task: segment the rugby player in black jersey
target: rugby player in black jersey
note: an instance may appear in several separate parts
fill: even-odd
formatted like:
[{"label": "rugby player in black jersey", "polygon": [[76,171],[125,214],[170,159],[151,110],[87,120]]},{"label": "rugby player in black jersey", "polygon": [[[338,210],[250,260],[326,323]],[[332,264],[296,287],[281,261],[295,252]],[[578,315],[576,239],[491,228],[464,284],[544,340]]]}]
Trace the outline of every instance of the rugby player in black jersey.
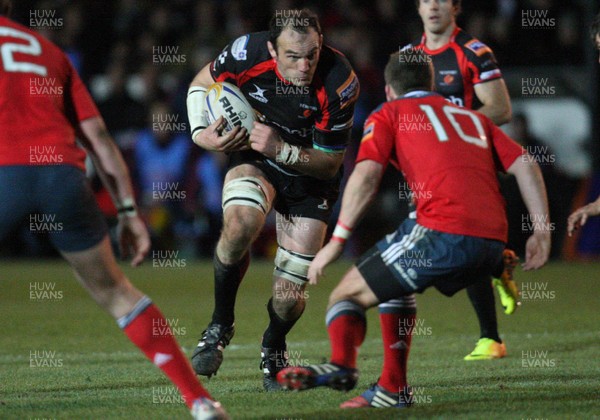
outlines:
[{"label": "rugby player in black jersey", "polygon": [[[200,71],[191,83],[187,101],[192,137],[197,145],[207,150],[230,153],[230,161],[222,196],[224,224],[214,257],[215,307],[212,318],[192,357],[192,363],[197,374],[210,376],[216,373],[223,359],[223,350],[234,336],[234,310],[236,295],[249,263],[249,248],[260,232],[271,209],[276,211],[278,248],[275,260],[271,297],[267,304],[269,324],[262,337],[262,353],[263,383],[266,390],[279,390],[275,374],[287,365],[286,336],[304,311],[307,268],[317,252],[322,246],[332,208],[338,196],[344,152],[349,141],[353,120],[354,105],[359,93],[358,79],[343,54],[325,45],[317,17],[307,9],[299,10],[278,10],[271,19],[269,31],[248,34],[238,38],[222,50],[219,56]],[[245,129],[235,128],[229,132],[222,132],[222,118],[209,125],[204,112],[205,90],[216,81],[232,82],[241,89],[259,117],[249,137]]]}]

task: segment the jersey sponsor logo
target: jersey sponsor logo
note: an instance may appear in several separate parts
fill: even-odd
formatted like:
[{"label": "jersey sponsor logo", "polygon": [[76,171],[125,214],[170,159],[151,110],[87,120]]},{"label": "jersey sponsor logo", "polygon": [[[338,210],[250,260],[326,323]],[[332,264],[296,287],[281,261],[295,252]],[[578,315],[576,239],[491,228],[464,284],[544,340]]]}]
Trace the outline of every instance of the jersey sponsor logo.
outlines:
[{"label": "jersey sponsor logo", "polygon": [[301,115],[298,115],[298,118],[305,119],[310,117],[314,111],[317,111],[318,109],[317,107],[302,103],[300,103],[299,106],[302,110]]},{"label": "jersey sponsor logo", "polygon": [[483,80],[489,80],[495,78],[501,77],[501,73],[500,69],[493,69],[495,70],[486,71],[481,73],[480,75],[480,79]]},{"label": "jersey sponsor logo", "polygon": [[308,109],[305,109],[302,113],[302,114],[297,117],[303,119],[309,118],[312,114],[312,111]]},{"label": "jersey sponsor logo", "polygon": [[233,43],[231,48],[231,52],[234,59],[239,61],[243,61],[247,59],[247,49],[246,49],[249,37],[250,36],[246,35],[236,39]]},{"label": "jersey sponsor logo", "polygon": [[373,121],[365,126],[363,133],[363,138],[362,136],[361,143],[362,143],[369,140],[373,137],[374,128],[375,124]]},{"label": "jersey sponsor logo", "polygon": [[255,84],[253,84],[257,90],[254,92],[249,93],[249,96],[260,102],[264,103],[268,103],[268,99],[264,97],[264,93],[266,92],[266,89],[262,89]]},{"label": "jersey sponsor logo", "polygon": [[312,135],[313,127],[295,128],[290,128],[272,120],[268,120],[264,114],[258,114],[257,112],[257,116],[262,123],[274,125],[280,128],[289,134],[293,136],[298,136],[305,139]]},{"label": "jersey sponsor logo", "polygon": [[311,111],[316,111],[319,109],[315,106],[302,103],[301,103],[299,104],[300,108],[304,109],[313,110]]},{"label": "jersey sponsor logo", "polygon": [[443,79],[444,84],[449,85],[454,81],[454,76],[449,74],[447,75],[445,75]]},{"label": "jersey sponsor logo", "polygon": [[451,84],[457,80],[456,77],[458,75],[458,71],[456,70],[442,70],[438,72],[442,78],[442,80],[441,84],[446,86]]},{"label": "jersey sponsor logo", "polygon": [[447,101],[458,106],[463,107],[464,107],[464,102],[463,98],[452,95],[451,95],[445,99],[447,100]]},{"label": "jersey sponsor logo", "polygon": [[469,49],[474,52],[477,56],[481,56],[485,54],[486,53],[492,53],[491,49],[485,44],[480,41],[476,39],[473,39],[465,44],[465,47]]},{"label": "jersey sponsor logo", "polygon": [[354,72],[352,72],[348,78],[336,91],[340,99],[340,108],[344,109],[343,108],[353,102],[357,98],[359,90],[359,83],[357,78]]}]

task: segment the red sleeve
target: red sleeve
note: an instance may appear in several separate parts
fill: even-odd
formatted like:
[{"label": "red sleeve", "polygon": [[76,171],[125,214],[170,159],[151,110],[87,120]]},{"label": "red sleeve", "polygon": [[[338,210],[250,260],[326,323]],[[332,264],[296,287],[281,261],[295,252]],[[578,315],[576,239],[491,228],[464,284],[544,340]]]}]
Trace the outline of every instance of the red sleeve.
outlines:
[{"label": "red sleeve", "polygon": [[100,115],[98,110],[91,96],[75,70],[69,60],[67,59],[68,62],[70,75],[68,83],[68,90],[70,94],[71,102],[70,107],[76,121],[80,122],[86,119]]},{"label": "red sleeve", "polygon": [[526,153],[525,149],[507,135],[499,128],[490,121],[490,124],[492,132],[492,142],[501,168],[497,168],[505,172],[518,158]]},{"label": "red sleeve", "polygon": [[364,128],[363,135],[356,160],[357,163],[364,160],[372,160],[382,164],[385,168],[390,161],[394,145],[395,132],[393,129],[393,123],[384,113],[382,109],[371,114],[365,123]]}]

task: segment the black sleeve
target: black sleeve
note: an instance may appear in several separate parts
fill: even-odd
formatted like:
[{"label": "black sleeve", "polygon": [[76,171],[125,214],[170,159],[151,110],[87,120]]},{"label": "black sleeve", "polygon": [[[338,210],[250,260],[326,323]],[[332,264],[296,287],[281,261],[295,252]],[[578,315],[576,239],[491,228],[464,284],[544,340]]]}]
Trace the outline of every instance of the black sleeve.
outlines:
[{"label": "black sleeve", "polygon": [[351,66],[342,54],[334,51],[333,62],[325,76],[324,85],[319,89],[318,96],[322,111],[316,121],[313,139],[313,148],[327,152],[339,152],[344,151],[350,139],[350,135],[353,124],[354,107],[360,91],[359,81]]}]

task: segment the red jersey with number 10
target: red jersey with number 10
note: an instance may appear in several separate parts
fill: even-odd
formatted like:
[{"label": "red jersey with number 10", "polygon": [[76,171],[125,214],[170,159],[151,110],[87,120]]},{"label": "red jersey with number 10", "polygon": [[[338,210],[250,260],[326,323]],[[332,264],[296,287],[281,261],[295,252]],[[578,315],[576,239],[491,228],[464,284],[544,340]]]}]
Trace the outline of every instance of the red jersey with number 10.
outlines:
[{"label": "red jersey with number 10", "polygon": [[396,100],[385,103],[372,113],[366,121],[357,161],[373,160],[385,166],[391,162],[402,170],[416,200],[418,224],[442,232],[507,241],[507,225],[504,200],[500,193],[496,174],[498,170],[506,171],[525,151],[482,114],[451,104],[439,94],[430,92],[412,92]]},{"label": "red jersey with number 10", "polygon": [[0,16],[0,121],[0,165],[72,165],[84,170],[85,152],[75,143],[75,131],[80,121],[99,115],[94,102],[67,57],[57,46],[31,30],[4,17]]}]

